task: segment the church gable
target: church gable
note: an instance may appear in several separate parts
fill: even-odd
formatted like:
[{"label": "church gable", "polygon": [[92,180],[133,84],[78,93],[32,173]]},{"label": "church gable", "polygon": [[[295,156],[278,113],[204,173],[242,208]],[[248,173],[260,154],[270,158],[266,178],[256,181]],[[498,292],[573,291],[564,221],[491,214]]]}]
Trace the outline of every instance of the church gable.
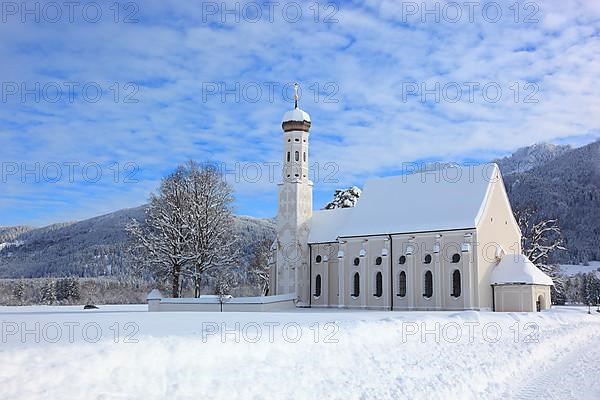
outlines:
[{"label": "church gable", "polygon": [[[521,236],[520,229],[513,213],[512,209],[499,168],[496,166],[495,171],[491,179],[486,196],[486,200],[482,204],[481,209],[476,218],[476,226],[479,228],[486,228],[493,224],[494,220],[501,221],[514,234]],[[498,225],[494,225],[494,230],[498,229]]]}]

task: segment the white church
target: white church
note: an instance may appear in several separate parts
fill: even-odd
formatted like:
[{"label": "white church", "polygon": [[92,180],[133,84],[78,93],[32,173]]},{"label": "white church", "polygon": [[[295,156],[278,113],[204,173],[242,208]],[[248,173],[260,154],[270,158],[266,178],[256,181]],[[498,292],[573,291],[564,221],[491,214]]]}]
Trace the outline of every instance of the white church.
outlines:
[{"label": "white church", "polygon": [[309,114],[299,108],[297,95],[295,108],[285,113],[283,119],[283,166],[277,218],[277,237],[273,245],[274,267],[271,271],[271,295],[295,294],[298,307],[330,307],[385,310],[459,310],[540,311],[550,307],[550,289],[553,281],[521,254],[521,232],[513,215],[499,168],[496,164],[465,167],[453,167],[367,181],[355,207],[313,211],[312,184],[309,178],[309,139],[311,120]]}]

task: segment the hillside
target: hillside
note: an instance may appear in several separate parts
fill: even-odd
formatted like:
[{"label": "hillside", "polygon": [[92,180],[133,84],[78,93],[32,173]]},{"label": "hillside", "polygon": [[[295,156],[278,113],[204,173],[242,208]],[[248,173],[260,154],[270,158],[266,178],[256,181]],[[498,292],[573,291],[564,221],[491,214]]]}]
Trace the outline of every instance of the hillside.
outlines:
[{"label": "hillside", "polygon": [[[600,140],[579,148],[560,150],[551,155],[525,171],[504,173],[506,186],[513,208],[534,206],[538,209],[540,218],[557,218],[565,238],[567,250],[558,254],[554,261],[565,263],[581,263],[593,260],[600,260],[600,189]],[[506,165],[513,166],[509,159]]]},{"label": "hillside", "polygon": [[572,150],[571,146],[565,145],[557,145],[546,143],[539,143],[516,150],[512,155],[498,159],[493,161],[499,165],[504,176],[516,173],[521,173],[526,172],[534,168],[542,165]]},{"label": "hillside", "polygon": [[[36,229],[17,227],[0,229],[0,278],[78,276],[83,277],[106,276],[128,276],[133,265],[127,251],[128,239],[125,227],[132,218],[143,221],[144,217],[143,206],[121,210],[108,214],[77,222],[58,224]],[[246,267],[258,241],[274,237],[274,224],[273,220],[240,216],[236,216],[236,234],[241,238],[243,258],[239,262],[242,269]]]}]

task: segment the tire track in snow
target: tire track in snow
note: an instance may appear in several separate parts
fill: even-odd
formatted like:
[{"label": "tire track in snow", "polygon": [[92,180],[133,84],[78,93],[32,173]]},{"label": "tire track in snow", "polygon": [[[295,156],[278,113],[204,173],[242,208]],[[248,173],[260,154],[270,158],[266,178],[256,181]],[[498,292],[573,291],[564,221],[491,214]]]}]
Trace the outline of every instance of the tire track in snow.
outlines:
[{"label": "tire track in snow", "polygon": [[595,400],[600,399],[600,382],[598,378],[600,374],[600,337],[594,336],[588,341],[578,346],[567,354],[554,358],[549,366],[536,375],[535,371],[523,371],[527,372],[533,372],[533,375],[511,393],[510,397],[526,400],[548,399],[557,399],[566,400],[570,399],[587,400]]}]

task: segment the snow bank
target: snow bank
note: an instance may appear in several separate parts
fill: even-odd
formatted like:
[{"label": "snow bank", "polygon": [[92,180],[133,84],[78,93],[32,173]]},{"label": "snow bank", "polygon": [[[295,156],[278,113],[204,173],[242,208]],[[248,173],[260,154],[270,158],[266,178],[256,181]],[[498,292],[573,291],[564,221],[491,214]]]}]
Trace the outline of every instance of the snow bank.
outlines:
[{"label": "snow bank", "polygon": [[[362,312],[307,310],[285,313],[139,313],[140,308],[109,307],[90,313],[73,308],[54,308],[34,307],[25,312],[16,308],[1,310],[3,322],[4,341],[0,351],[0,364],[11,368],[0,368],[0,398],[7,399],[90,398],[97,399],[195,399],[200,398],[227,399],[410,398],[462,398],[517,397],[522,383],[530,375],[542,370],[562,357],[599,340],[600,315],[587,316],[583,308],[565,307],[540,313],[434,312]],[[71,340],[63,336],[56,344],[43,339],[37,344],[33,333],[21,340],[20,334],[6,335],[7,322],[30,329],[39,322],[41,331],[52,324],[78,323]],[[94,323],[103,336],[95,344],[91,342]],[[89,331],[86,338],[82,330],[87,324]]]}]

